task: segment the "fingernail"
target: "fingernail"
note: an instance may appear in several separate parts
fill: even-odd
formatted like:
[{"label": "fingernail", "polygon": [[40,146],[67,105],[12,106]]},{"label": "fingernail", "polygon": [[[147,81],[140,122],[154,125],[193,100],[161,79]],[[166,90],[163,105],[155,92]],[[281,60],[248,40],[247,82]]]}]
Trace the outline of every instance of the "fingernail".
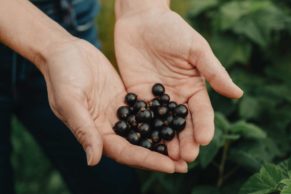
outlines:
[{"label": "fingernail", "polygon": [[90,166],[92,165],[92,158],[93,152],[91,147],[87,147],[86,150],[87,165]]},{"label": "fingernail", "polygon": [[180,173],[188,173],[188,168],[187,164],[186,164],[183,169],[181,169]]},{"label": "fingernail", "polygon": [[187,173],[188,171],[188,167],[187,163],[183,163],[185,164],[181,164],[177,166],[176,167],[175,171],[178,173]]}]

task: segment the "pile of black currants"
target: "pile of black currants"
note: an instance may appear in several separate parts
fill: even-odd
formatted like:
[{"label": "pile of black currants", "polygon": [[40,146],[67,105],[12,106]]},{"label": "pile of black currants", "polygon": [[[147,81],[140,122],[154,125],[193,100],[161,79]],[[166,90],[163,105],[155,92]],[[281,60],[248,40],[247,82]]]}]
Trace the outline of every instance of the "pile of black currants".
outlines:
[{"label": "pile of black currants", "polygon": [[170,96],[165,93],[165,89],[162,84],[156,83],[152,88],[152,94],[156,97],[148,102],[138,99],[137,95],[133,93],[128,93],[125,97],[125,103],[128,105],[119,107],[117,111],[117,115],[120,120],[117,122],[113,128],[116,133],[121,136],[126,138],[129,142],[135,145],[139,145],[145,148],[158,152],[162,154],[168,155],[167,149],[166,145],[160,142],[170,141],[180,132],[185,128],[186,124],[186,118],[188,114],[188,110],[186,106],[182,104],[178,105],[175,101],[170,101]]}]

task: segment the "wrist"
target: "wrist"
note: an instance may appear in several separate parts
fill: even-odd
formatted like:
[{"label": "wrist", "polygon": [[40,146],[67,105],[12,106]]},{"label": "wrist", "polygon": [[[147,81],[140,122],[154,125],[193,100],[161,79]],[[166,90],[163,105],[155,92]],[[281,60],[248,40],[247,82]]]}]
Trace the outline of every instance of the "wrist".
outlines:
[{"label": "wrist", "polygon": [[64,47],[64,45],[68,45],[72,42],[77,39],[68,33],[60,34],[54,33],[53,35],[55,36],[48,38],[47,37],[47,41],[45,41],[42,45],[35,49],[35,51],[32,60],[31,60],[37,67],[41,72],[44,76],[47,68],[48,61],[52,58],[53,54],[56,54],[56,52]]},{"label": "wrist", "polygon": [[118,19],[122,17],[132,15],[139,14],[143,12],[159,10],[169,10],[170,8],[169,9],[170,0],[116,0],[115,6],[115,10],[116,18]]}]

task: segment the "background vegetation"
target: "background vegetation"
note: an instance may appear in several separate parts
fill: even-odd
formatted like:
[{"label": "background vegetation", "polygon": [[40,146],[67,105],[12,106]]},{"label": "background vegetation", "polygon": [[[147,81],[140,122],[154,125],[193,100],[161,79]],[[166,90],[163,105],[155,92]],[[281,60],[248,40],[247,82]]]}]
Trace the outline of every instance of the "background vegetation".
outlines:
[{"label": "background vegetation", "polygon": [[[216,133],[213,141],[208,147],[203,147],[198,160],[190,164],[190,172],[186,175],[168,175],[156,173],[141,172],[144,194],[283,194],[291,194],[291,160],[287,160],[291,153],[291,56],[291,1],[253,0],[174,0],[173,8],[188,19],[189,23],[209,41],[216,54],[231,74],[233,80],[245,90],[245,96],[240,100],[227,100],[209,89],[214,108],[216,112]],[[14,148],[13,163],[16,170],[17,190],[18,194],[46,193],[67,194],[66,189],[59,175],[50,165],[30,136],[22,129],[20,124],[14,120],[13,141]],[[114,64],[113,41],[113,28],[114,22],[113,9],[113,0],[103,0],[101,13],[97,20],[101,30],[100,34],[104,52]]]}]

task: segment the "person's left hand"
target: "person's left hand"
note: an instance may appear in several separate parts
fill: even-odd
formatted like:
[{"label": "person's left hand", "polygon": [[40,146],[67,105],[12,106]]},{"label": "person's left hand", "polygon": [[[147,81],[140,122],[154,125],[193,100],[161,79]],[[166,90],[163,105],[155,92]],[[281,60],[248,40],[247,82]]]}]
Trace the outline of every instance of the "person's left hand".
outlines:
[{"label": "person's left hand", "polygon": [[231,79],[212,51],[205,39],[188,25],[179,15],[166,8],[156,8],[139,12],[135,10],[135,13],[117,17],[115,29],[115,41],[116,55],[121,74],[125,85],[128,91],[135,92],[141,97],[148,99],[152,98],[151,93],[151,86],[155,83],[161,83],[165,85],[167,93],[177,102],[185,104],[189,107],[190,113],[188,117],[186,129],[182,132],[172,141],[168,143],[169,150],[169,154],[174,160],[182,159],[189,162],[193,161],[197,157],[199,150],[199,145],[205,145],[210,142],[214,134],[214,114],[205,85],[204,77],[216,91],[225,96],[232,98],[237,98],[241,97],[243,93],[241,89],[233,83]]}]

